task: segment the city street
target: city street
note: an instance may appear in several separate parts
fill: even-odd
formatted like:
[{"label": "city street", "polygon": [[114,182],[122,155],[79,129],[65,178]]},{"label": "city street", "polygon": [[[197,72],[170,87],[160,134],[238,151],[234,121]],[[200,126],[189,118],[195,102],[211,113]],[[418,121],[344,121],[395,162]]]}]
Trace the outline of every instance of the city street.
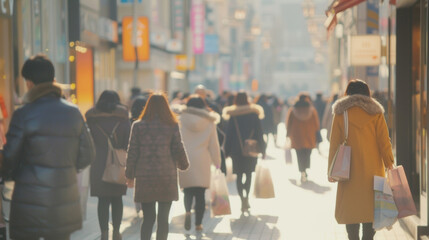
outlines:
[{"label": "city street", "polygon": [[[207,211],[203,221],[204,229],[202,234],[197,234],[193,227],[190,232],[183,229],[184,219],[183,195],[179,194],[180,200],[173,203],[170,215],[170,230],[169,239],[265,239],[278,239],[305,240],[309,239],[346,240],[347,236],[344,225],[337,224],[334,217],[336,185],[328,182],[326,177],[328,146],[326,139],[320,146],[321,153],[314,149],[311,159],[311,168],[308,172],[308,182],[301,183],[297,165],[295,153],[292,154],[293,158],[292,163],[286,164],[283,149],[275,147],[273,141],[270,141],[267,159],[263,161],[270,168],[274,183],[276,198],[272,199],[255,199],[252,194],[250,200],[251,210],[250,215],[242,215],[240,209],[240,200],[235,189],[235,181],[229,181],[228,185],[230,193],[232,212],[230,216],[210,218],[210,211]],[[124,240],[140,239],[141,212],[137,218],[132,197],[132,190],[128,190],[128,194],[124,199],[124,215],[121,230]],[[89,197],[87,218],[82,229],[72,235],[72,240],[93,240],[101,238],[97,218],[97,202],[96,198]],[[391,231],[385,230],[376,233],[375,239],[398,239],[402,240],[413,239],[404,226],[397,222]],[[279,136],[284,136],[284,130],[279,132]],[[279,145],[283,144],[279,137]]]}]

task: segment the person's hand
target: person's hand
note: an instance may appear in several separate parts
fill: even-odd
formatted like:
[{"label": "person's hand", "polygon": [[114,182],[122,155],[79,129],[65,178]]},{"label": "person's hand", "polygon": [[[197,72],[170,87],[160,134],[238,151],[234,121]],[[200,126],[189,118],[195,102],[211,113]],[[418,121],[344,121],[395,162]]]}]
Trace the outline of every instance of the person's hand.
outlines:
[{"label": "person's hand", "polygon": [[334,183],[332,182],[337,182],[334,178],[330,177],[328,177],[328,181]]},{"label": "person's hand", "polygon": [[262,158],[262,159],[266,159],[266,153],[263,153]]},{"label": "person's hand", "polygon": [[128,188],[134,188],[134,179],[127,179],[126,184]]}]

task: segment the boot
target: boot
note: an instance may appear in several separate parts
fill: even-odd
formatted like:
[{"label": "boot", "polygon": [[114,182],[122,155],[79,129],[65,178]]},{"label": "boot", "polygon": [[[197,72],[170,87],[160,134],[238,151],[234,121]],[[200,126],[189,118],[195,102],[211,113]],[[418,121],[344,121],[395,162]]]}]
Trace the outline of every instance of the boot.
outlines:
[{"label": "boot", "polygon": [[185,230],[188,230],[188,232],[191,228],[191,212],[187,212],[185,216],[185,221],[184,226]]},{"label": "boot", "polygon": [[122,236],[120,232],[118,231],[120,230],[114,230],[113,233],[113,240],[122,240]]},{"label": "boot", "polygon": [[107,229],[106,231],[102,231],[101,234],[100,240],[108,240],[108,234],[109,236]]}]

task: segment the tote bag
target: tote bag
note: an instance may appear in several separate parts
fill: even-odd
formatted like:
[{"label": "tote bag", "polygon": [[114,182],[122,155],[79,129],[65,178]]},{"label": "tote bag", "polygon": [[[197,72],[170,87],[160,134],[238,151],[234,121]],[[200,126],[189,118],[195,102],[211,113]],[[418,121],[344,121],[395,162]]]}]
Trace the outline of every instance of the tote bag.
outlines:
[{"label": "tote bag", "polygon": [[395,201],[396,206],[399,212],[398,217],[399,218],[407,217],[408,216],[417,214],[417,212],[411,193],[406,176],[402,165],[397,167],[389,170],[388,175],[390,186],[393,192],[393,197]]},{"label": "tote bag", "polygon": [[258,163],[256,167],[256,173],[254,187],[254,196],[257,198],[274,198],[275,196],[274,188],[270,170],[269,169],[265,164]]},{"label": "tote bag", "polygon": [[125,149],[118,149],[114,148],[111,139],[115,134],[116,129],[119,125],[119,121],[114,127],[110,136],[106,134],[102,128],[97,125],[101,132],[106,136],[108,145],[107,152],[106,166],[105,167],[102,178],[102,181],[117,184],[126,185],[126,178],[125,173],[127,153]]},{"label": "tote bag", "polygon": [[231,210],[229,198],[229,193],[228,191],[226,179],[224,174],[218,169],[212,174],[211,185],[210,183],[211,201],[211,215],[212,217],[216,216],[227,215],[231,214]]},{"label": "tote bag", "polygon": [[348,114],[346,110],[343,115],[344,115],[344,125],[345,139],[343,143],[339,146],[333,158],[331,165],[330,165],[328,174],[329,176],[337,181],[347,181],[350,177],[350,171],[351,151],[351,147],[346,145],[347,144],[348,134]]},{"label": "tote bag", "polygon": [[376,230],[380,230],[384,228],[390,229],[395,222],[397,221],[398,211],[395,204],[392,194],[392,190],[391,190],[386,178],[378,176],[374,176],[374,217],[373,228]]}]

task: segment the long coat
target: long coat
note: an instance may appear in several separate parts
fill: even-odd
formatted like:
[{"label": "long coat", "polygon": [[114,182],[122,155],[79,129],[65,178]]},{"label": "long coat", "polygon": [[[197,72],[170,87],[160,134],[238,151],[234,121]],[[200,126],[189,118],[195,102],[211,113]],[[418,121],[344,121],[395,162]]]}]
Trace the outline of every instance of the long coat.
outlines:
[{"label": "long coat", "polygon": [[123,149],[127,149],[130,131],[130,122],[128,118],[128,110],[123,106],[118,105],[111,113],[101,111],[95,108],[95,107],[87,111],[85,115],[95,143],[96,149],[96,159],[92,164],[90,170],[90,188],[91,196],[102,197],[109,197],[125,195],[127,188],[125,185],[115,184],[102,181],[102,177],[105,169],[108,151],[108,146],[107,137],[103,134],[102,130],[109,135],[111,134],[116,124],[119,124],[115,131],[114,141],[112,143],[115,148]]},{"label": "long coat", "polygon": [[358,223],[373,222],[374,210],[374,201],[373,180],[374,176],[385,176],[385,168],[391,167],[394,161],[387,126],[383,115],[384,109],[375,99],[361,95],[351,95],[338,100],[333,106],[334,116],[330,145],[329,158],[329,165],[331,164],[334,155],[338,147],[345,139],[343,114],[346,109],[348,113],[348,139],[347,143],[351,148],[351,157],[350,180],[338,183],[335,216],[338,223],[343,224],[351,224]]},{"label": "long coat", "polygon": [[67,102],[61,98],[61,89],[52,83],[43,83],[37,85],[28,92],[24,99],[26,104],[14,112],[12,117],[7,135],[7,142],[4,148],[4,170],[12,173],[15,184],[11,205],[10,220],[10,236],[14,239],[31,239],[45,236],[58,235],[67,235],[81,228],[82,224],[81,208],[77,182],[77,171],[89,165],[95,156],[94,146],[88,129],[78,108],[74,105]]},{"label": "long coat", "polygon": [[[244,140],[249,138],[251,134],[251,138],[257,140],[259,149],[261,149],[264,154],[266,149],[266,144],[263,138],[263,134],[261,121],[264,117],[264,113],[263,108],[255,104],[248,105],[238,106],[235,105],[223,108],[222,117],[228,121],[225,144],[225,156],[231,156],[233,163],[233,173],[247,173],[254,172],[257,161],[257,158],[251,157],[243,156],[242,151],[242,144],[244,144]],[[238,130],[241,136],[241,140],[238,135]]]},{"label": "long coat", "polygon": [[126,172],[127,179],[135,179],[135,185],[134,202],[152,202],[156,201],[165,202],[169,202],[178,199],[177,169],[186,170],[189,166],[189,162],[182,142],[178,124],[170,125],[165,124],[156,119],[152,121],[137,121],[133,123],[132,127],[130,140],[128,148],[128,152]]},{"label": "long coat", "polygon": [[204,109],[201,109],[190,107],[185,108],[180,115],[180,130],[182,135],[182,139],[189,159],[190,165],[187,171],[179,172],[179,183],[181,188],[196,187],[201,187],[208,188],[210,185],[210,167],[212,163],[216,166],[220,166],[221,158],[216,124],[220,118],[218,114],[214,112],[210,112]]},{"label": "long coat", "polygon": [[291,140],[291,147],[295,149],[311,149],[316,147],[316,132],[319,131],[319,121],[317,112],[315,108],[310,105],[307,107],[297,107],[296,105],[290,109],[288,115],[286,122],[287,130],[287,135]]}]

